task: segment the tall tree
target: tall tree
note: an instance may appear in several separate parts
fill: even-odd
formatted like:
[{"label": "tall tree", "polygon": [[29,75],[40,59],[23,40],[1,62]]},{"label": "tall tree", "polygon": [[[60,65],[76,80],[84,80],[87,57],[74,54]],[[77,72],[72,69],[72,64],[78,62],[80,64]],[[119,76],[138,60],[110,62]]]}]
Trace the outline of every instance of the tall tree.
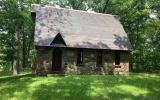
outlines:
[{"label": "tall tree", "polygon": [[15,42],[14,40],[13,43],[14,44],[16,45],[13,47],[14,51],[14,58],[13,62],[14,60],[13,67],[13,74],[15,75],[19,73],[19,70],[18,70],[20,66],[19,61],[20,51],[19,53],[20,47],[20,22],[19,18],[20,16],[17,3],[13,0],[7,0],[9,1],[2,0],[1,3],[1,7],[2,13],[1,11],[2,18],[0,18],[4,20],[4,22],[2,22],[1,27],[4,30],[8,32],[8,35],[9,33],[12,37],[13,36],[12,34],[16,35],[14,37]]},{"label": "tall tree", "polygon": [[13,62],[14,60],[13,67],[13,74],[18,74],[20,70],[21,69],[27,65],[28,61],[29,54],[30,50],[33,46],[33,35],[34,37],[32,30],[33,32],[33,25],[28,7],[29,6],[25,7],[26,2],[14,0],[2,0],[1,3],[1,15],[0,19],[4,20],[1,22],[0,23],[1,27],[0,28],[1,29],[6,32],[6,35],[14,37],[8,41],[11,41],[12,45],[14,53]]}]

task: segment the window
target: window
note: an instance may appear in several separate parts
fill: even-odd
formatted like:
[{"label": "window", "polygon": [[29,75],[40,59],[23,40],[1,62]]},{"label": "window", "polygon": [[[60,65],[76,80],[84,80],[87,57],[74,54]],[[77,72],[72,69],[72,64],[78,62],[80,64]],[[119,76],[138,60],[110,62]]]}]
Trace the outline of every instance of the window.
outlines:
[{"label": "window", "polygon": [[79,64],[83,64],[83,50],[82,49],[78,49],[77,52],[77,66]]},{"label": "window", "polygon": [[97,57],[96,66],[98,67],[102,66],[102,50],[97,50]]},{"label": "window", "polygon": [[120,65],[120,51],[115,51],[115,65]]}]

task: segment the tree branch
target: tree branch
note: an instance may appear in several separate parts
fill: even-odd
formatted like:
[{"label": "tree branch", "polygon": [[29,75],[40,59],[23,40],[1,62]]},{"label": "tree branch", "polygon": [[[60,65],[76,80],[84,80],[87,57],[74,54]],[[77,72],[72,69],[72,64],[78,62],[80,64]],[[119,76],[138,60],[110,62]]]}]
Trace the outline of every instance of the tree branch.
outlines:
[{"label": "tree branch", "polygon": [[77,10],[80,6],[80,4],[81,6],[84,0],[81,0],[79,4],[77,6]]},{"label": "tree branch", "polygon": [[106,0],[104,7],[101,13],[105,13],[108,5],[109,4],[109,0]]}]

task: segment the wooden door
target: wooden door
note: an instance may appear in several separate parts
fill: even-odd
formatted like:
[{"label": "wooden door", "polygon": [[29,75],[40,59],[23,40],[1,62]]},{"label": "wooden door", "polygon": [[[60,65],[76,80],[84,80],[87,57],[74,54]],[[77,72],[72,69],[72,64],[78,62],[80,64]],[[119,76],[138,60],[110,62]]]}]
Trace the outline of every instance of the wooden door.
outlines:
[{"label": "wooden door", "polygon": [[60,48],[56,48],[53,50],[52,63],[52,71],[61,71],[62,57],[62,50]]}]

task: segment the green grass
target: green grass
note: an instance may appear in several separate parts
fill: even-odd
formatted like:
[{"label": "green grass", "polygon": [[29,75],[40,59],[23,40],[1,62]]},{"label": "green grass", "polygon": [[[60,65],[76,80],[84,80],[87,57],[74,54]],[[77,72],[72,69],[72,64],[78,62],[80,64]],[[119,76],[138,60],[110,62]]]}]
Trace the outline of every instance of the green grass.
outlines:
[{"label": "green grass", "polygon": [[3,71],[0,69],[0,77],[8,76],[12,75],[12,72],[11,72],[7,70]]},{"label": "green grass", "polygon": [[135,74],[127,75],[112,76],[110,75],[73,75],[69,76],[45,77],[35,77],[31,75],[22,75],[11,77],[0,77],[0,100],[160,100],[160,75],[158,74],[145,74],[143,73],[139,74],[133,73]]}]

